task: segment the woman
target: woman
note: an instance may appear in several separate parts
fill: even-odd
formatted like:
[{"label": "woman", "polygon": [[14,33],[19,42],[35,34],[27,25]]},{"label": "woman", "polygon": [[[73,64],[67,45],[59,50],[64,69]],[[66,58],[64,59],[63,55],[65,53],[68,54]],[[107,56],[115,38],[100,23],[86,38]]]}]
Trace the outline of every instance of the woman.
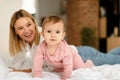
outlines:
[{"label": "woman", "polygon": [[[13,61],[11,66],[10,66],[13,72],[14,71],[18,71],[31,72],[31,70],[33,63],[33,57],[36,50],[37,45],[43,40],[40,37],[40,33],[38,29],[39,28],[41,27],[37,27],[36,21],[35,20],[33,16],[26,11],[21,9],[21,10],[16,11],[12,16],[10,24],[10,34],[9,38],[10,42],[9,40],[10,55],[13,56]],[[91,47],[81,46],[77,47],[77,48],[74,46],[77,50],[83,59],[85,61],[89,59],[91,59],[93,61],[95,65],[112,64],[116,64],[120,63],[120,56],[117,55],[113,55],[116,51],[115,49],[111,54],[104,54]],[[118,51],[116,52],[120,52],[120,51]]]},{"label": "woman", "polygon": [[33,58],[31,57],[33,57],[36,50],[36,48],[40,41],[40,32],[38,31],[38,27],[35,20],[33,16],[26,11],[21,9],[21,10],[16,11],[12,16],[10,24],[10,29],[9,44],[10,55],[14,57],[13,61],[12,65],[13,64],[11,68],[14,70],[12,71],[22,71],[31,72],[32,63],[33,59],[32,61]]}]

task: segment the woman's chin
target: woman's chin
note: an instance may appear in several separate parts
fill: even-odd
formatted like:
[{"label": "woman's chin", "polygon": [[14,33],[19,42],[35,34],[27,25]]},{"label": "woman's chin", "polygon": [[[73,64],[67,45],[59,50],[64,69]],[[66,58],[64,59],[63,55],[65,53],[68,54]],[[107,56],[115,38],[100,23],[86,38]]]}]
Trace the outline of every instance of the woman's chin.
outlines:
[{"label": "woman's chin", "polygon": [[26,39],[26,42],[30,43],[33,42],[33,39]]}]

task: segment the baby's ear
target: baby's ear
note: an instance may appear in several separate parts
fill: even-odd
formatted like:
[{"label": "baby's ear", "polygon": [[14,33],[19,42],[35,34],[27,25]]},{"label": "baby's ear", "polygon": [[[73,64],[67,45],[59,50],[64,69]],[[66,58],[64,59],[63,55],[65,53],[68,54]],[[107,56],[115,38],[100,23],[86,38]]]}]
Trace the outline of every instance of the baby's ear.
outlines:
[{"label": "baby's ear", "polygon": [[63,38],[65,38],[66,34],[66,32],[63,32]]}]

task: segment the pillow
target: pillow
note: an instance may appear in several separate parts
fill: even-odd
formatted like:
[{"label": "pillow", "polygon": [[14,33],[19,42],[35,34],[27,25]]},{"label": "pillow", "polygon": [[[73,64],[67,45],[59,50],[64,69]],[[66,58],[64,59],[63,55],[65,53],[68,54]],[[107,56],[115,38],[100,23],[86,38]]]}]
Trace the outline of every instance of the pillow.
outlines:
[{"label": "pillow", "polygon": [[0,80],[7,80],[4,78],[8,78],[6,77],[8,74],[9,70],[7,66],[5,64],[3,58],[0,57]]}]

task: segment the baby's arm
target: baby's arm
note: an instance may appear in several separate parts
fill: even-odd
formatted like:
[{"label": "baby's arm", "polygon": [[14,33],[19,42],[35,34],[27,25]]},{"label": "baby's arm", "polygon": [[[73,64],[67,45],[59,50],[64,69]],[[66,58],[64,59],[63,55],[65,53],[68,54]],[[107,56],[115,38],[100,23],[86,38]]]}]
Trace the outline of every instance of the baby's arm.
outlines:
[{"label": "baby's arm", "polygon": [[73,62],[72,55],[68,54],[70,55],[65,56],[63,59],[63,64],[64,68],[63,69],[63,73],[61,78],[62,80],[66,80],[66,79],[71,77],[72,72],[73,68]]},{"label": "baby's arm", "polygon": [[33,71],[33,77],[41,77],[42,73],[41,75],[42,71],[43,59],[43,55],[42,51],[40,47],[38,47],[34,57]]}]

